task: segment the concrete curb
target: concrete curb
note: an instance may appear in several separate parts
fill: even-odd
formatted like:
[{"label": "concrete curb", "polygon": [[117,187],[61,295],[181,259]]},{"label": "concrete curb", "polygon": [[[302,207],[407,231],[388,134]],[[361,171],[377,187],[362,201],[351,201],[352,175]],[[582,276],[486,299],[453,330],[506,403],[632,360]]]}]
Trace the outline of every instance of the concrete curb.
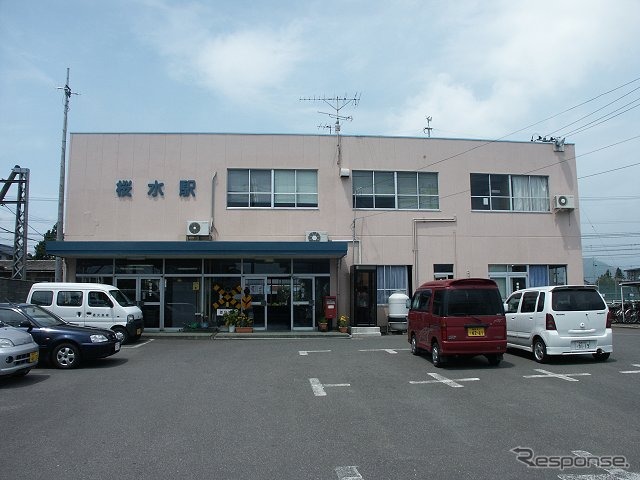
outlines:
[{"label": "concrete curb", "polygon": [[289,331],[283,332],[258,332],[254,331],[253,333],[204,332],[155,332],[143,333],[142,339],[146,338],[167,339],[202,340],[246,340],[269,339],[300,339],[341,338],[348,339],[352,337],[348,333],[332,332],[293,332]]}]

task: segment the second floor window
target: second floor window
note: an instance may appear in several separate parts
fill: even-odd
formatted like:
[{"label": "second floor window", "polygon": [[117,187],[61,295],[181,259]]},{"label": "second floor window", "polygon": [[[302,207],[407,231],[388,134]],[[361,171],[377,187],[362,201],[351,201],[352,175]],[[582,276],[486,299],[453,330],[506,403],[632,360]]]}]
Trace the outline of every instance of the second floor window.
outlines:
[{"label": "second floor window", "polygon": [[361,171],[353,171],[353,208],[393,209],[420,210],[434,210],[439,208],[438,183],[438,173],[426,172]]},{"label": "second floor window", "polygon": [[503,174],[484,174],[472,173],[470,177],[471,189],[471,210],[514,211],[539,212],[548,212],[550,208],[550,202],[548,184],[548,177],[544,176],[513,175]]},{"label": "second floor window", "polygon": [[278,170],[256,169],[229,169],[227,185],[227,207],[300,208],[314,208],[318,206],[317,170]]}]

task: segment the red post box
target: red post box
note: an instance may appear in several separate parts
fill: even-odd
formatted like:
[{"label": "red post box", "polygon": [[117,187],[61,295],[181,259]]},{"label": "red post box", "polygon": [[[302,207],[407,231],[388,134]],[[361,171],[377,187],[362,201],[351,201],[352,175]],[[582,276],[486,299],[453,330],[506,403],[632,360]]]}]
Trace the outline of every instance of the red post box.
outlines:
[{"label": "red post box", "polygon": [[323,296],[323,305],[324,315],[328,320],[337,318],[337,301],[336,296]]}]

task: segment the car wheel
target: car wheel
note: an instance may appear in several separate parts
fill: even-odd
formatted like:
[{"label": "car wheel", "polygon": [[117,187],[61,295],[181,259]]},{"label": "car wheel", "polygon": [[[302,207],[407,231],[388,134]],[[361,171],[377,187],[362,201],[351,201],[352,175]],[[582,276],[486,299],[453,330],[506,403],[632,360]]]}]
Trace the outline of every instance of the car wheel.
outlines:
[{"label": "car wheel", "polygon": [[52,353],[52,362],[56,368],[65,369],[69,369],[76,368],[80,362],[80,353],[78,347],[70,343],[64,343],[55,347]]},{"label": "car wheel", "polygon": [[492,355],[487,355],[487,359],[489,363],[489,365],[494,366],[498,366],[503,358],[503,354],[494,354]]},{"label": "car wheel", "polygon": [[606,361],[610,356],[610,352],[601,352],[599,353],[594,353],[593,356],[596,361]]},{"label": "car wheel", "polygon": [[420,352],[418,347],[417,344],[417,340],[415,335],[414,333],[411,337],[410,347],[412,355],[419,355]]},{"label": "car wheel", "polygon": [[545,363],[548,358],[546,351],[546,346],[543,340],[539,338],[536,338],[533,343],[533,352],[535,360],[539,363]]},{"label": "car wheel", "polygon": [[130,343],[131,340],[128,332],[125,328],[117,326],[118,327],[113,327],[113,331],[122,335],[122,344],[125,344]]},{"label": "car wheel", "polygon": [[438,368],[442,366],[444,361],[444,360],[440,352],[439,344],[435,341],[432,346],[432,350],[431,352],[433,365]]}]

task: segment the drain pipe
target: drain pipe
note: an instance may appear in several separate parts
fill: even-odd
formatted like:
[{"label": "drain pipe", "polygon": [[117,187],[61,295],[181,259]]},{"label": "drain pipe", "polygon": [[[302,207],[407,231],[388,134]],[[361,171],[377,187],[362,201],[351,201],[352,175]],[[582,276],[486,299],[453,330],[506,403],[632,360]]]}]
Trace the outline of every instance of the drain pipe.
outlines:
[{"label": "drain pipe", "polygon": [[[457,221],[457,216],[452,217],[428,218],[416,218],[412,219],[413,229],[413,243],[414,265],[414,287],[418,287],[419,257],[418,241],[417,232],[417,223],[449,223]],[[454,249],[457,250],[457,249],[454,243]],[[455,242],[455,236],[454,239]]]}]

